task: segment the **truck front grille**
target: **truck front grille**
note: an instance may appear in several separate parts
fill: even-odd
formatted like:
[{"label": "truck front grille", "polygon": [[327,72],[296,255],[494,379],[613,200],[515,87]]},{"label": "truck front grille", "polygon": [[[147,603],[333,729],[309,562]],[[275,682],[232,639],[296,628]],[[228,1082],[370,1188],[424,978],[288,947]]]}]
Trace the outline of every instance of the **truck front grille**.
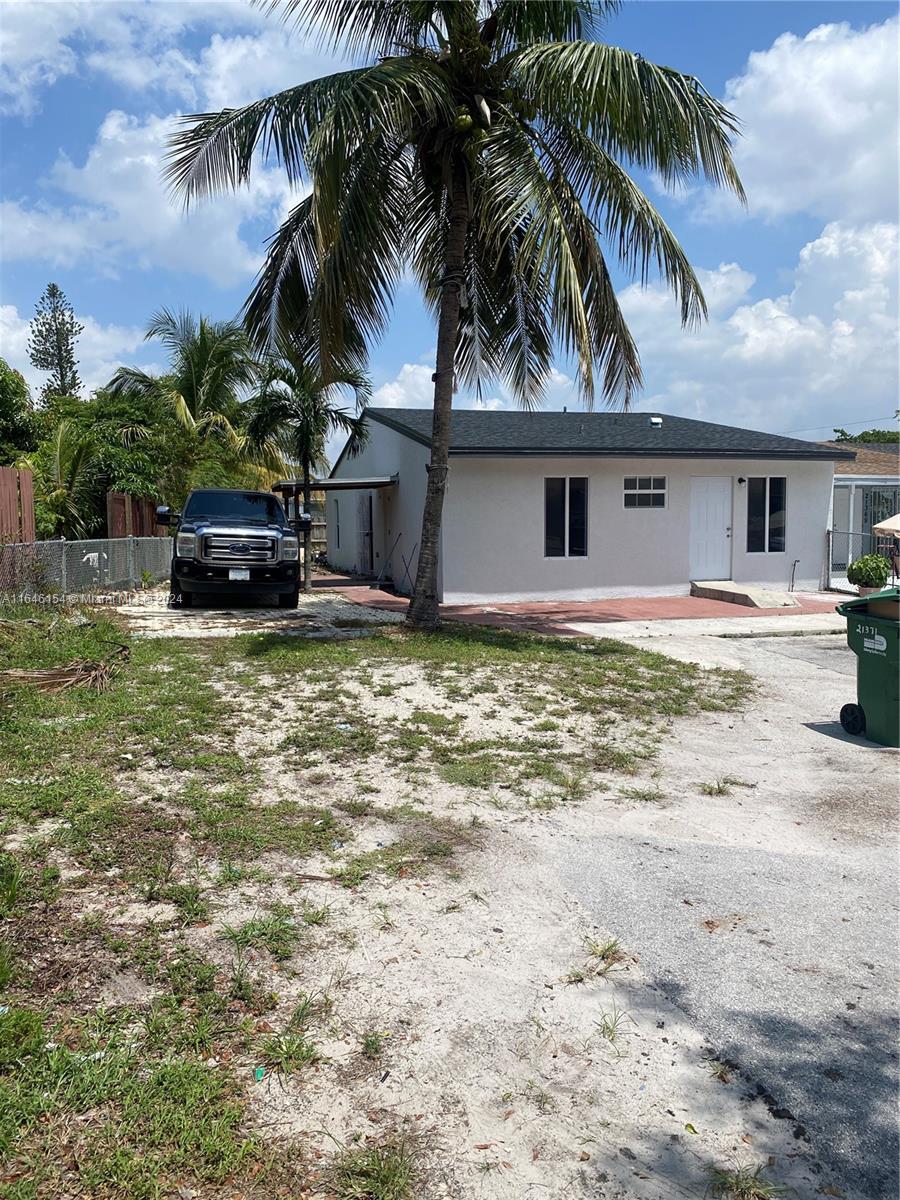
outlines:
[{"label": "truck front grille", "polygon": [[234,536],[220,535],[205,535],[203,539],[202,557],[205,562],[234,564],[245,563],[271,563],[277,560],[277,540],[271,537],[260,535]]}]

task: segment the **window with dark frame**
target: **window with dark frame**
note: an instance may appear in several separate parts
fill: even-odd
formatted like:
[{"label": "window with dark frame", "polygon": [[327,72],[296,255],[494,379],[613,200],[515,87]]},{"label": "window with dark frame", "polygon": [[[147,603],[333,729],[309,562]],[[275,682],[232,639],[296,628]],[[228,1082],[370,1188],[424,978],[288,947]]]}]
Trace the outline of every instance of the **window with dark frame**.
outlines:
[{"label": "window with dark frame", "polygon": [[335,526],[335,548],[339,550],[340,548],[340,516],[339,501],[336,497],[333,502],[334,504]]},{"label": "window with dark frame", "polygon": [[545,557],[587,557],[587,503],[588,481],[586,477],[546,477],[545,482]]},{"label": "window with dark frame", "polygon": [[748,477],[747,486],[747,553],[783,553],[786,548],[786,477]]},{"label": "window with dark frame", "polygon": [[667,477],[648,476],[633,476],[624,478],[624,508],[666,508]]}]

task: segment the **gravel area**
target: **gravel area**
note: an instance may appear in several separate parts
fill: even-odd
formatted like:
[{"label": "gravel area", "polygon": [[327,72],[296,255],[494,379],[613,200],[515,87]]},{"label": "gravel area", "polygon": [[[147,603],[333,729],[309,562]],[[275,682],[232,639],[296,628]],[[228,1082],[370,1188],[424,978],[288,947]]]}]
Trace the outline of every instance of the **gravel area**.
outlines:
[{"label": "gravel area", "polygon": [[337,630],[349,636],[364,628],[402,623],[405,614],[356,604],[336,592],[315,591],[307,595],[301,594],[297,609],[284,609],[259,605],[233,606],[211,600],[189,609],[167,608],[167,593],[148,592],[144,603],[126,604],[115,611],[126,620],[131,631],[141,637],[214,638],[250,633],[270,632],[298,636],[334,635]]},{"label": "gravel area", "polygon": [[[692,661],[748,669],[759,682],[756,696],[739,716],[711,714],[683,726],[662,748],[656,785],[666,800],[627,811],[619,821],[581,829],[551,843],[560,880],[639,957],[645,971],[707,1036],[719,1057],[737,1063],[767,1096],[772,1110],[833,1169],[846,1188],[874,1200],[895,1200],[898,1194],[897,1093],[897,753],[845,735],[836,720],[841,705],[854,697],[855,659],[841,636],[730,639],[704,636],[666,638],[664,652]],[[721,785],[722,795],[703,794]]]}]

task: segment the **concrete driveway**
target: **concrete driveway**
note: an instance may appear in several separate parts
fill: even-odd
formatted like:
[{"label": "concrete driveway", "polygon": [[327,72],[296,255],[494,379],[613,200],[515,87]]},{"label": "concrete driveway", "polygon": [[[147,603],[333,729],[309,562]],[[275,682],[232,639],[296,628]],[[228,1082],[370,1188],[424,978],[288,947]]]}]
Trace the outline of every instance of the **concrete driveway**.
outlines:
[{"label": "concrete driveway", "polygon": [[660,804],[634,804],[611,829],[557,839],[559,875],[566,886],[636,955],[664,992],[698,1024],[719,1057],[734,1062],[781,1116],[843,1180],[848,1193],[872,1200],[897,1200],[897,864],[898,754],[846,736],[836,721],[841,705],[855,696],[855,659],[842,636],[727,638],[704,635],[698,622],[698,635],[628,639],[684,659],[746,669],[757,679],[757,694],[740,715],[710,714],[696,722],[682,722],[660,752]]}]

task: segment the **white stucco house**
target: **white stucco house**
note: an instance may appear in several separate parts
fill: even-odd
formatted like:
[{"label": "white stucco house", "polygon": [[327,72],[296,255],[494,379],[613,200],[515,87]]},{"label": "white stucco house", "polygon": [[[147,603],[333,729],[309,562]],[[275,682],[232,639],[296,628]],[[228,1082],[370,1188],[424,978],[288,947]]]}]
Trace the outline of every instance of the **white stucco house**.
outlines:
[{"label": "white stucco house", "polygon": [[[786,589],[815,590],[822,584],[835,461],[853,460],[851,450],[662,414],[455,410],[452,417],[449,474],[442,528],[440,583],[442,601],[449,604],[687,594],[692,581],[721,580]],[[336,568],[392,582],[397,591],[409,593],[414,583],[429,451],[432,410],[368,408],[369,443],[357,458],[341,453],[326,486],[328,559]]]}]

